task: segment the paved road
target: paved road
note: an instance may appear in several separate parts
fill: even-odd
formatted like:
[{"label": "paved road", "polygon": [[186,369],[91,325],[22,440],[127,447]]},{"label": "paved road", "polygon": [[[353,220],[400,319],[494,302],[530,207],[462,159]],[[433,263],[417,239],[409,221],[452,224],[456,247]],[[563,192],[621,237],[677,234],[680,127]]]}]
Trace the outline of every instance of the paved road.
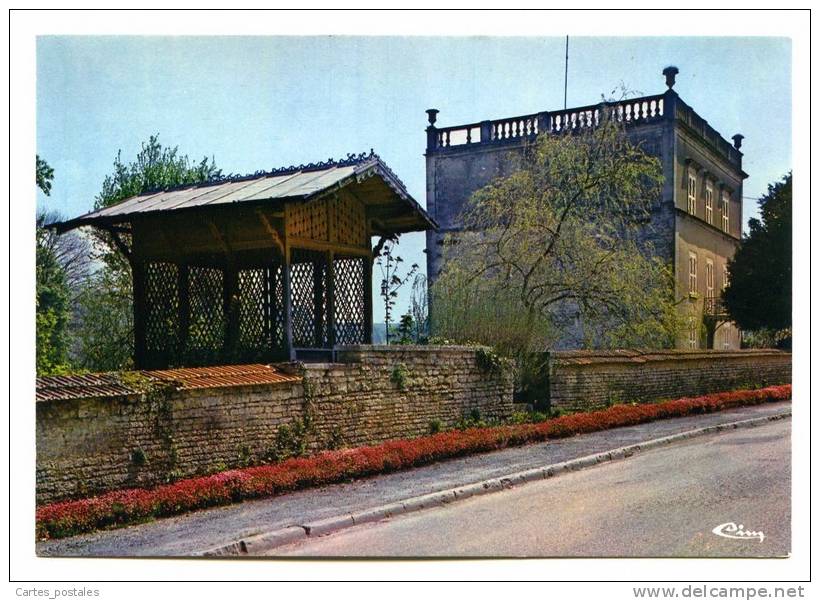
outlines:
[{"label": "paved road", "polygon": [[413,497],[555,463],[697,428],[790,411],[791,402],[779,402],[703,415],[664,420],[451,460],[410,470],[223,507],[205,510],[120,529],[37,543],[37,554],[43,556],[90,556],[94,557],[153,556],[183,556],[195,554],[261,532],[367,509]]},{"label": "paved road", "polygon": [[[513,489],[338,532],[273,550],[270,554],[280,556],[582,556],[586,557],[735,556],[773,557],[790,553],[790,420],[783,420],[755,428],[730,431],[642,453],[626,461],[612,462],[550,480],[533,482]],[[764,540],[727,540],[712,533],[713,527],[732,521],[764,534]]]}]

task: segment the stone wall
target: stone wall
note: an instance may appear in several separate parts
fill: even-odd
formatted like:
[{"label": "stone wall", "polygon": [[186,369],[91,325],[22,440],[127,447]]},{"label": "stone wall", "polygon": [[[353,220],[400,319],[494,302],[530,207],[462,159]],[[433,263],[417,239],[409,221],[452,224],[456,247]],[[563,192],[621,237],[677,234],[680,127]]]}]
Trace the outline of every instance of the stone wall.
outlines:
[{"label": "stone wall", "polygon": [[791,353],[773,350],[709,351],[691,351],[677,350],[646,352],[621,350],[617,351],[563,351],[550,353],[550,376],[549,380],[551,407],[570,410],[600,407],[612,403],[636,401],[643,402],[677,398],[742,388],[750,388],[791,382]]},{"label": "stone wall", "polygon": [[480,359],[479,349],[462,347],[405,347],[353,346],[340,349],[337,363],[278,366],[284,371],[299,371],[304,378],[280,383],[180,390],[164,388],[143,393],[80,397],[37,401],[37,503],[44,503],[126,487],[147,486],[269,460],[300,448],[311,450],[361,445],[428,434],[433,426],[448,427],[475,412],[486,418],[507,418],[512,412],[512,381],[508,375],[485,368]]},{"label": "stone wall", "polygon": [[[275,383],[249,384],[189,389],[161,387],[130,394],[126,388],[91,386],[86,396],[38,400],[36,414],[38,504],[128,487],[147,486],[280,458],[294,452],[373,444],[392,439],[422,436],[437,428],[448,429],[467,416],[502,420],[513,414],[513,383],[508,371],[493,368],[484,350],[466,347],[352,346],[338,349],[335,363],[276,366],[280,373],[302,376]],[[724,351],[601,352],[571,351],[549,353],[550,396],[552,408],[587,409],[617,402],[658,400],[732,389],[790,382],[791,354],[775,351]],[[62,378],[54,378],[59,393]],[[89,377],[77,376],[82,385]]]}]

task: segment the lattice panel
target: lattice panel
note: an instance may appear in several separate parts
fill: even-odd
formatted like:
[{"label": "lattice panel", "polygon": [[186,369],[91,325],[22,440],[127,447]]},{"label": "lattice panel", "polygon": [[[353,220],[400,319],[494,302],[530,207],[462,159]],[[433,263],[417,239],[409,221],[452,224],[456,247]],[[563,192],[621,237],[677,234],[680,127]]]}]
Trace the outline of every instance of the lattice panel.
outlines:
[{"label": "lattice panel", "polygon": [[224,274],[220,269],[191,266],[189,270],[188,289],[190,308],[188,340],[186,352],[186,364],[198,364],[217,360],[222,353],[225,339],[226,325],[223,294]]},{"label": "lattice panel", "polygon": [[291,257],[290,275],[291,281],[292,317],[293,343],[295,347],[310,348],[322,348],[328,346],[327,325],[326,261],[324,253],[298,249],[293,249]]},{"label": "lattice panel", "polygon": [[277,266],[243,270],[238,271],[237,342],[238,358],[245,361],[267,360],[273,354],[284,351],[283,291],[282,268]]},{"label": "lattice panel", "polygon": [[334,259],[333,266],[335,301],[334,310],[335,332],[335,344],[361,344],[367,341],[366,333],[365,270],[365,259],[360,257],[352,258],[339,258]]},{"label": "lattice panel", "polygon": [[359,246],[366,244],[366,231],[365,208],[363,204],[354,198],[344,197],[340,197],[337,201],[332,204],[335,220],[335,230],[336,240],[341,243]]},{"label": "lattice panel", "polygon": [[270,340],[268,322],[266,318],[268,297],[266,293],[268,273],[266,268],[240,270],[237,275],[238,295],[237,317],[238,321],[238,345],[240,353],[245,355],[253,351],[263,351],[270,347]]},{"label": "lattice panel", "polygon": [[164,363],[176,354],[178,347],[178,310],[179,306],[178,287],[178,271],[177,266],[171,263],[159,262],[149,262],[145,264],[144,277],[145,331],[145,346],[151,362]]},{"label": "lattice panel", "polygon": [[296,203],[289,205],[288,210],[287,230],[289,235],[299,237],[325,241],[329,239],[328,234],[328,205],[326,201],[322,200],[301,204]]}]

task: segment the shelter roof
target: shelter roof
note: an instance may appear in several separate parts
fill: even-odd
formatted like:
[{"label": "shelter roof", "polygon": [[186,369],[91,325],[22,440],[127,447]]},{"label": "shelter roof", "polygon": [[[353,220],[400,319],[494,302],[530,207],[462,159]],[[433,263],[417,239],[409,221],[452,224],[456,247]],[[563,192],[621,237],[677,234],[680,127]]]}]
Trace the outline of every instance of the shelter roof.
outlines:
[{"label": "shelter roof", "polygon": [[378,217],[377,234],[401,233],[436,228],[436,223],[410,194],[395,173],[371,150],[370,154],[350,155],[345,159],[281,168],[245,176],[228,176],[204,183],[154,191],[127,198],[118,203],[54,225],[61,232],[85,225],[106,226],[164,213],[217,208],[283,204],[287,202],[306,202],[349,186],[367,207],[373,207]]}]

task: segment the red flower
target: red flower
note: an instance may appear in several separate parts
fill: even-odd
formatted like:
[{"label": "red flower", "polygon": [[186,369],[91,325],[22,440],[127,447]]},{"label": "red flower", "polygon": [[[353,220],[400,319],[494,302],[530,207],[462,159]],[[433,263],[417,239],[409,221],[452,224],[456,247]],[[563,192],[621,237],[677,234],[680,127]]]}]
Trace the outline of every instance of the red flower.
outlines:
[{"label": "red flower", "polygon": [[379,445],[323,452],[304,458],[292,458],[279,463],[226,471],[208,476],[188,479],[150,489],[130,489],[111,492],[92,498],[60,502],[39,507],[36,512],[36,533],[38,538],[57,538],[108,527],[120,526],[154,517],[166,516],[211,506],[224,505],[246,499],[270,496],[297,489],[337,482],[347,479],[389,472],[427,464],[444,459],[611,428],[638,424],[660,419],[717,411],[743,406],[791,399],[791,384],[755,390],[725,392],[644,405],[617,405],[599,411],[571,414],[538,423],[455,430],[409,440],[392,440]]}]

